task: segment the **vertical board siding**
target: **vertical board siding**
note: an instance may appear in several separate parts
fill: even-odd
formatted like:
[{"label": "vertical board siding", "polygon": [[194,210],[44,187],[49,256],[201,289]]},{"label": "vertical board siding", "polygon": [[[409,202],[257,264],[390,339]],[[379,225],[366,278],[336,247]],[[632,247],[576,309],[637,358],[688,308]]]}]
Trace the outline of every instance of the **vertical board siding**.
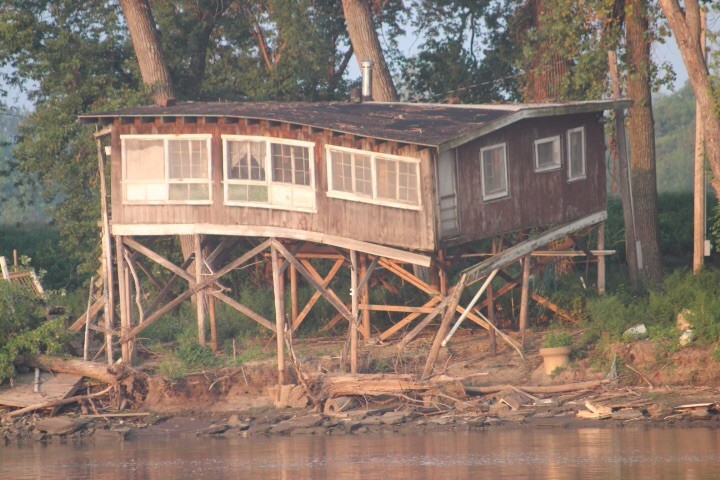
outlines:
[{"label": "vertical board siding", "polygon": [[[222,119],[216,123],[197,122],[187,123],[180,119],[173,123],[143,123],[121,124],[115,120],[112,141],[112,200],[113,224],[195,224],[270,226],[317,232],[386,245],[429,251],[436,250],[433,211],[433,196],[432,155],[428,149],[418,149],[414,146],[398,145],[393,142],[376,143],[370,140],[347,135],[333,136],[330,132],[310,133],[308,128],[292,129],[286,124],[271,127],[265,122],[249,125],[243,120],[229,125]],[[221,135],[249,135],[292,139],[315,142],[314,155],[314,185],[316,189],[316,214],[287,210],[224,205],[222,142]],[[193,133],[212,133],[212,205],[122,205],[120,135],[133,134],[188,134]],[[328,182],[325,152],[325,145],[341,146],[416,158],[420,158],[421,198],[421,210],[403,209],[327,197]]]},{"label": "vertical board siding", "polygon": [[[458,209],[460,221],[460,235],[443,243],[457,245],[476,239],[533,227],[547,227],[568,222],[589,214],[605,209],[606,198],[604,130],[597,114],[582,114],[526,120],[522,121],[466,144],[458,147]],[[480,148],[506,142],[509,195],[501,198],[484,201],[482,195],[480,158]],[[586,179],[567,182],[567,130],[581,126],[585,126],[586,156]],[[561,139],[562,165],[559,170],[535,172],[534,155],[534,140],[559,135]]]}]

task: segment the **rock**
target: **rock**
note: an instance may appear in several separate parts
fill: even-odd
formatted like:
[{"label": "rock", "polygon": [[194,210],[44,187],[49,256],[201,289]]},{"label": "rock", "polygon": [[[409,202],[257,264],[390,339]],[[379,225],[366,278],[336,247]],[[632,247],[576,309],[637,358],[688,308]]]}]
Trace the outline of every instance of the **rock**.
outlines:
[{"label": "rock", "polygon": [[490,406],[489,410],[491,414],[498,415],[502,413],[510,411],[510,408],[508,404],[498,402]]},{"label": "rock", "polygon": [[313,427],[311,428],[301,428],[295,429],[290,432],[290,435],[321,435],[325,434],[326,430],[324,427]]},{"label": "rock", "polygon": [[296,429],[317,427],[323,420],[323,415],[315,414],[282,421],[274,425],[269,429],[269,433],[274,434],[283,434],[288,433]]},{"label": "rock", "polygon": [[406,412],[389,412],[379,417],[380,423],[387,425],[395,425],[403,423],[406,419],[408,415]]},{"label": "rock", "polygon": [[612,418],[616,420],[633,420],[637,419],[644,418],[643,414],[640,410],[632,408],[627,408],[616,411],[612,413]]},{"label": "rock", "polygon": [[673,414],[673,409],[665,402],[658,402],[649,406],[647,409],[648,414],[650,415],[652,419],[662,419],[668,416]]},{"label": "rock", "polygon": [[626,330],[623,334],[623,338],[628,339],[640,339],[647,338],[648,335],[646,326],[643,324],[638,324]]},{"label": "rock", "polygon": [[687,329],[680,335],[679,340],[679,344],[682,346],[686,346],[695,341],[696,337],[696,335],[692,329]]},{"label": "rock", "polygon": [[455,423],[455,419],[451,416],[447,415],[443,415],[443,416],[431,418],[427,423],[429,424],[440,425],[444,425],[451,424]]},{"label": "rock", "polygon": [[51,417],[47,418],[44,418],[38,421],[35,426],[35,430],[41,432],[45,432],[50,435],[67,435],[71,434],[89,422],[89,420],[83,420],[64,417]]},{"label": "rock", "polygon": [[202,429],[197,431],[195,435],[200,436],[219,435],[225,432],[230,428],[230,424],[214,424]]}]

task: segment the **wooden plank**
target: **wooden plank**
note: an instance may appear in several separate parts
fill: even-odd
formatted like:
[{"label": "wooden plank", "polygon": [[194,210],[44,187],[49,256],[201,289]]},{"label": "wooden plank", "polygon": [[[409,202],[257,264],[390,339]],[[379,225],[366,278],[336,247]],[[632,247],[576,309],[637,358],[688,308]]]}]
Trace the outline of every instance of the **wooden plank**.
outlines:
[{"label": "wooden plank", "polygon": [[[296,330],[309,313],[317,301],[321,296],[320,292],[316,290],[306,304],[293,323],[293,331]],[[321,284],[325,287],[327,287],[339,270],[344,262],[344,258],[339,258],[334,264],[326,276],[322,279]]]},{"label": "wooden plank", "polygon": [[[392,326],[384,332],[379,335],[380,340],[384,340],[388,338],[411,322],[422,314],[421,312],[417,312],[407,316]],[[443,296],[437,296],[432,298],[427,302],[423,306],[423,308],[430,309],[431,312],[433,307],[438,303],[442,301]]]},{"label": "wooden plank", "polygon": [[[92,305],[89,310],[90,317],[92,318],[98,314],[104,307],[105,303],[104,298],[101,297],[95,301]],[[79,332],[81,328],[85,325],[86,321],[86,316],[87,312],[84,312],[68,329],[72,332]]]},{"label": "wooden plank", "polygon": [[[432,312],[434,308],[425,306],[417,307],[413,306],[393,305],[386,305],[370,304],[359,308],[369,311],[377,311],[394,312],[409,313],[426,314]],[[437,296],[441,298],[443,296]]]},{"label": "wooden plank", "polygon": [[351,373],[357,373],[358,363],[358,324],[359,316],[358,301],[359,297],[358,280],[358,265],[357,252],[350,249],[351,277],[351,310],[352,318],[349,331],[350,339],[350,357]]},{"label": "wooden plank", "polygon": [[545,298],[534,292],[529,295],[534,301],[550,310],[563,319],[569,322],[577,322],[577,319],[575,318],[568,312],[549,300]]},{"label": "wooden plank", "polygon": [[2,274],[3,279],[9,282],[10,282],[10,273],[8,267],[7,262],[4,256],[0,256],[0,271]]},{"label": "wooden plank", "polygon": [[[203,346],[206,345],[205,320],[205,292],[201,289],[196,292],[195,297],[196,316],[197,320],[198,343]],[[201,282],[203,277],[203,267],[204,263],[203,258],[203,252],[200,235],[195,234],[193,237],[194,255],[195,261],[194,260],[195,282],[196,284]]]},{"label": "wooden plank", "polygon": [[12,387],[8,386],[0,387],[0,405],[11,407],[25,407],[48,401],[59,400],[72,396],[77,390],[82,383],[82,376],[62,373],[51,374],[46,372],[41,375],[40,392],[34,392],[34,373],[17,375],[14,379]]},{"label": "wooden plank", "polygon": [[446,297],[434,308],[420,322],[398,342],[397,347],[401,349],[416,337],[423,329],[427,327],[430,323],[447,305],[451,297]]},{"label": "wooden plank", "polygon": [[468,282],[471,283],[476,279],[484,277],[491,271],[503,268],[513,263],[536,249],[544,246],[552,242],[584,228],[604,221],[607,217],[607,211],[602,211],[584,217],[580,219],[546,231],[508,248],[502,252],[487,259],[469,268],[465,269],[462,273],[468,275]]},{"label": "wooden plank", "polygon": [[[278,246],[282,245],[274,239],[271,243],[271,255],[275,312],[275,318],[276,322],[275,329],[277,344],[278,386],[285,385],[284,337],[285,339],[284,330],[285,321],[284,314],[284,298],[281,297],[282,290],[280,284],[281,281],[279,269]],[[279,400],[281,388],[278,388],[277,396],[276,400]]]},{"label": "wooden plank", "polygon": [[403,268],[395,263],[384,259],[380,259],[379,264],[396,275],[410,283],[419,289],[430,295],[441,295],[440,291],[419,279]]},{"label": "wooden plank", "polygon": [[531,258],[529,255],[525,255],[523,259],[523,265],[521,289],[521,298],[519,320],[519,330],[521,337],[521,342],[524,346],[525,340],[525,333],[527,328],[529,307],[529,280],[531,265]]},{"label": "wooden plank", "polygon": [[270,330],[275,331],[275,325],[267,319],[228,296],[218,291],[209,290],[209,293],[214,297],[248,317]]},{"label": "wooden plank", "polygon": [[147,247],[143,245],[131,238],[127,237],[124,240],[124,244],[136,251],[140,253],[169,270],[175,274],[191,283],[196,282],[196,278],[189,273]]},{"label": "wooden plank", "polygon": [[335,246],[346,249],[351,249],[369,254],[427,267],[432,263],[429,256],[410,252],[395,248],[357,240],[350,238],[282,227],[245,225],[239,226],[198,223],[190,224],[116,224],[111,227],[114,235],[184,235],[201,234],[258,237],[281,238],[301,240]]},{"label": "wooden plank", "polygon": [[[102,229],[101,227],[102,243],[102,253],[103,295],[106,299],[104,307],[104,322],[106,330],[112,330],[115,325],[115,301],[113,268],[112,247],[109,214],[107,202],[107,191],[105,170],[106,158],[105,152],[102,146],[101,138],[97,136],[96,141],[98,168],[98,172],[100,183],[101,211]],[[111,335],[106,335],[104,344],[106,352],[106,359],[109,365],[113,363],[113,359],[112,344],[113,340]],[[112,127],[108,127],[112,132]]]}]

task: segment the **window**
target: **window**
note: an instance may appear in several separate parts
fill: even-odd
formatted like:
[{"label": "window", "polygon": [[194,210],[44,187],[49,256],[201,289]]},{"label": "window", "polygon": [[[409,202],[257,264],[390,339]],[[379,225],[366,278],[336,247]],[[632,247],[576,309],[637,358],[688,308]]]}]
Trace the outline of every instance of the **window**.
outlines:
[{"label": "window", "polygon": [[537,140],[534,142],[535,148],[535,171],[537,172],[553,170],[560,168],[561,164],[560,137],[557,136]]},{"label": "window", "polygon": [[229,205],[246,205],[273,208],[283,208],[314,211],[315,205],[315,192],[313,186],[313,164],[312,151],[313,143],[308,142],[260,137],[236,136],[223,136],[224,150],[224,175],[225,203]]},{"label": "window", "polygon": [[481,164],[482,192],[483,200],[488,200],[505,196],[509,194],[507,183],[507,171],[506,148],[505,143],[487,147],[481,149]]},{"label": "window", "polygon": [[382,154],[341,147],[327,147],[327,159],[329,175],[328,197],[332,197],[404,208],[419,209],[419,159]]},{"label": "window", "polygon": [[585,139],[584,127],[580,127],[578,128],[572,129],[567,132],[568,156],[568,178],[570,181],[580,179],[584,179],[586,176]]},{"label": "window", "polygon": [[168,203],[206,204],[211,202],[210,177],[210,135],[121,135],[123,162],[123,182],[124,202],[129,203],[147,204]]}]

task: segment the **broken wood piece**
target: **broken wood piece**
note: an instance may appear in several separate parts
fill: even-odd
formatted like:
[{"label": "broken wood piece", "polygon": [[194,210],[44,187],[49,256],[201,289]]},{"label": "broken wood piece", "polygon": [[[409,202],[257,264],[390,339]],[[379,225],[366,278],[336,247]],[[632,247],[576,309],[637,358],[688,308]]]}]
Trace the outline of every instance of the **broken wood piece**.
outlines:
[{"label": "broken wood piece", "polygon": [[54,400],[40,403],[7,413],[5,416],[10,418],[25,414],[26,413],[40,409],[60,406],[83,401],[105,395],[115,388],[115,385],[112,385],[103,390],[92,394],[76,396],[63,399]]},{"label": "broken wood piece", "polygon": [[585,407],[591,412],[596,416],[594,417],[599,419],[610,418],[612,415],[612,408],[606,406],[594,404],[588,401],[585,402]]},{"label": "broken wood piece", "polygon": [[529,400],[528,396],[519,391],[514,391],[514,390],[500,395],[499,402],[508,405],[513,411],[517,411]]},{"label": "broken wood piece", "polygon": [[105,383],[114,384],[126,377],[137,373],[131,368],[122,364],[110,366],[98,363],[82,360],[77,358],[46,355],[40,355],[18,357],[17,363],[54,372],[72,374],[90,378]]},{"label": "broken wood piece", "polygon": [[593,389],[605,384],[610,383],[606,380],[597,380],[567,384],[547,386],[520,386],[518,387],[506,384],[502,385],[488,386],[463,386],[467,394],[493,394],[505,390],[517,388],[524,392],[535,394],[545,394],[571,392],[581,390],[586,390]]},{"label": "broken wood piece", "polygon": [[352,410],[357,407],[359,403],[355,397],[347,396],[338,396],[340,397],[330,398],[325,402],[323,412],[328,415],[336,415],[340,413]]}]

